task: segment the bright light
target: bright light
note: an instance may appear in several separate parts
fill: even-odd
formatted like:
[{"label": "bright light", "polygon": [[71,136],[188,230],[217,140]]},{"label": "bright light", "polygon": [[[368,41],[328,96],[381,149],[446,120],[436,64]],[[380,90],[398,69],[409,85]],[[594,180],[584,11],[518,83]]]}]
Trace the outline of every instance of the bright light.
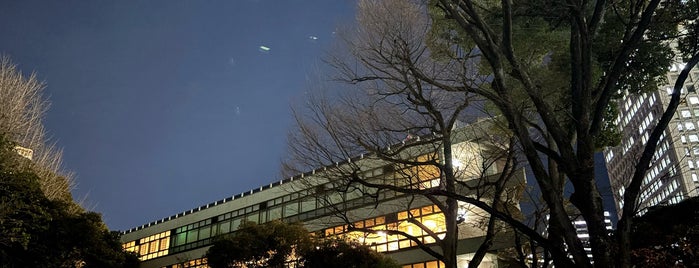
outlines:
[{"label": "bright light", "polygon": [[462,222],[464,222],[467,220],[468,216],[469,205],[463,202],[459,201],[459,205],[458,209],[457,214],[458,219]]},{"label": "bright light", "polygon": [[437,225],[435,221],[431,220],[425,220],[423,223],[424,225],[430,229],[433,229],[437,227]]},{"label": "bright light", "polygon": [[462,162],[455,158],[452,158],[452,163],[453,167],[457,168],[461,168],[463,166]]}]

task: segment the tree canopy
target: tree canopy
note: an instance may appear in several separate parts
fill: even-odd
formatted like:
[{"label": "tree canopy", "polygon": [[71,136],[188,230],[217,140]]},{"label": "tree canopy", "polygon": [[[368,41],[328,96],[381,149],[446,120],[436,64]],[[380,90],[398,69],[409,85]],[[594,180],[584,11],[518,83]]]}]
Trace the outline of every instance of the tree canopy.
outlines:
[{"label": "tree canopy", "polygon": [[214,268],[221,267],[246,267],[250,268],[259,267],[284,267],[284,263],[294,254],[296,249],[310,246],[310,240],[307,232],[300,224],[286,224],[280,221],[274,221],[258,225],[257,223],[248,221],[243,223],[235,233],[231,236],[221,237],[216,240],[213,245],[207,252],[206,257],[209,265]]},{"label": "tree canopy", "polygon": [[[526,236],[530,245],[542,246],[557,266],[565,267],[630,266],[630,226],[637,211],[642,182],[657,146],[681,98],[681,91],[689,72],[699,61],[697,29],[697,1],[571,1],[471,1],[467,0],[387,1],[364,0],[358,3],[357,27],[343,37],[344,51],[327,59],[337,72],[332,78],[345,84],[340,86],[343,91],[332,91],[335,85],[319,89],[323,93],[309,97],[310,112],[297,111],[297,127],[290,136],[291,155],[306,161],[303,166],[323,166],[353,180],[348,183],[376,189],[362,194],[376,196],[384,190],[424,197],[440,207],[445,216],[446,235],[439,243],[443,254],[425,251],[444,261],[447,267],[455,267],[455,241],[459,227],[455,222],[458,201],[474,205]],[[477,116],[490,117],[500,125],[485,132],[513,142],[508,147],[520,155],[498,162],[515,164],[517,159],[525,159],[549,217],[548,236],[544,238],[493,202],[469,198],[456,190],[463,180],[454,172],[452,130],[460,122],[474,122]],[[655,90],[666,83],[672,83],[674,92],[665,112],[652,125],[642,154],[638,155],[634,174],[625,185],[623,213],[616,236],[611,237],[605,227],[604,208],[595,169],[595,153],[605,146],[616,145],[620,139],[618,126],[613,122],[618,114],[616,102],[632,95]],[[399,166],[434,167],[440,172],[418,175],[417,182],[438,173],[439,187],[420,189],[390,186],[362,177],[362,168],[349,169],[335,164],[364,153]],[[589,258],[565,208],[569,203],[579,210],[588,227],[593,255]],[[438,156],[419,161],[405,156],[419,145],[424,146],[433,143]],[[667,81],[665,76],[671,63],[684,63],[676,81]],[[573,192],[563,190],[568,183]]]},{"label": "tree canopy", "polygon": [[653,207],[645,214],[635,220],[631,233],[632,241],[632,263],[640,267],[695,267],[699,265],[699,197],[694,197],[673,205]]},{"label": "tree canopy", "polygon": [[[74,183],[73,173],[62,171],[62,152],[48,138],[42,121],[45,113],[49,109],[50,104],[43,94],[45,83],[41,82],[36,74],[24,75],[20,69],[12,62],[9,56],[0,54],[0,134],[9,141],[13,141],[14,145],[25,151],[25,157],[31,158],[33,161],[26,161],[21,164],[30,166],[39,178],[38,182],[45,196],[52,200],[58,200],[70,203],[74,201],[70,193]],[[77,204],[69,208],[75,212],[83,211]]]},{"label": "tree canopy", "polygon": [[365,268],[373,267],[394,268],[399,267],[391,259],[373,251],[364,245],[339,239],[327,239],[314,237],[298,223],[288,224],[278,220],[260,224],[245,221],[234,234],[216,238],[213,244],[206,253],[207,263],[213,268],[228,268],[285,267],[285,264],[292,262],[304,267],[332,267]]},{"label": "tree canopy", "polygon": [[[72,199],[70,192],[70,178],[57,174],[60,163],[60,153],[45,144],[43,128],[41,122],[43,111],[47,108],[40,94],[43,84],[39,83],[34,75],[26,79],[6,57],[0,57],[0,267],[138,267],[138,260],[136,256],[126,252],[122,249],[118,233],[109,231],[98,213],[86,212]],[[36,149],[30,151],[26,146]]]},{"label": "tree canopy", "polygon": [[301,264],[306,268],[342,267],[345,268],[397,268],[399,267],[394,260],[379,253],[362,244],[355,241],[350,241],[338,238],[328,238],[326,239],[320,239],[316,240],[313,247],[308,248],[302,252],[302,259]]}]

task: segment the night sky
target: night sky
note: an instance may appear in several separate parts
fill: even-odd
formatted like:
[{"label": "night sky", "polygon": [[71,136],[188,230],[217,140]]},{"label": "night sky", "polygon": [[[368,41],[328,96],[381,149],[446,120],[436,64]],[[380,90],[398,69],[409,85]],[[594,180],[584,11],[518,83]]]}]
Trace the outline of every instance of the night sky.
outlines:
[{"label": "night sky", "polygon": [[45,120],[49,134],[64,151],[64,166],[77,174],[78,187],[73,191],[75,199],[84,199],[85,206],[101,213],[111,229],[124,230],[279,180],[280,161],[284,154],[287,131],[292,122],[290,104],[301,99],[314,74],[323,65],[321,61],[337,38],[334,31],[353,22],[355,1],[344,0],[131,1],[23,1],[0,0],[0,52],[10,56],[25,73],[36,72],[47,84],[46,96],[53,102]]},{"label": "night sky", "polygon": [[[319,70],[325,68],[322,62],[338,39],[335,32],[353,22],[356,2],[347,0],[112,1],[23,1],[0,0],[0,53],[9,55],[24,73],[36,72],[47,84],[46,93],[52,104],[45,121],[49,134],[64,151],[64,168],[77,174],[77,187],[73,192],[75,199],[82,200],[86,207],[101,213],[109,227],[116,230],[125,230],[249,190],[279,180],[280,161],[284,154],[288,129],[292,124],[290,106],[304,99],[304,91],[310,88]],[[603,189],[609,209],[614,210],[607,185]],[[598,163],[599,178],[607,179],[603,163]]]}]

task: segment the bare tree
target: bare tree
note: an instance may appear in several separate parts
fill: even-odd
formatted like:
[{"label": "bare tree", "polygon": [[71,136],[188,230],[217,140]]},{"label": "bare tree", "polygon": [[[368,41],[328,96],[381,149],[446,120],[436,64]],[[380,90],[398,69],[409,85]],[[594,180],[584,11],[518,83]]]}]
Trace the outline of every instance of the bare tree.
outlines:
[{"label": "bare tree", "polygon": [[43,95],[45,84],[38,79],[35,73],[25,77],[8,56],[0,56],[0,134],[17,144],[16,150],[24,150],[25,156],[32,159],[28,166],[41,178],[40,184],[44,193],[49,199],[73,202],[70,192],[74,185],[73,174],[62,171],[62,151],[56,147],[54,143],[50,142],[46,136],[46,131],[42,122],[45,113],[50,105]]},{"label": "bare tree", "polygon": [[[335,57],[328,60],[342,75],[339,79],[354,85],[353,91],[316,99],[310,116],[299,119],[299,128],[291,139],[292,153],[314,165],[329,165],[362,153],[370,153],[381,159],[407,165],[433,165],[439,170],[440,186],[430,194],[441,194],[445,200],[431,200],[442,205],[447,231],[442,247],[445,257],[455,251],[452,234],[457,227],[451,217],[458,209],[457,200],[478,204],[478,200],[465,200],[455,192],[458,181],[452,161],[454,126],[470,112],[480,111],[469,107],[482,104],[485,111],[496,111],[504,126],[515,138],[534,175],[549,217],[548,238],[541,238],[536,231],[488,206],[481,207],[492,216],[503,220],[550,253],[551,260],[559,267],[602,267],[629,267],[629,231],[636,207],[642,179],[647,170],[658,141],[679,103],[680,91],[688,72],[699,62],[696,19],[699,15],[696,1],[667,1],[661,7],[660,0],[611,2],[605,1],[467,1],[463,0],[407,1],[365,1],[359,3],[356,32],[345,39],[350,58]],[[670,46],[677,43],[687,62],[675,85],[670,105],[657,122],[624,195],[624,207],[616,242],[607,232],[604,221],[604,209],[594,172],[594,153],[604,146],[613,145],[619,134],[612,122],[616,110],[615,100],[624,94],[656,89],[664,82],[662,77],[677,53]],[[405,161],[409,146],[390,147],[407,135],[432,137],[413,142],[425,147],[438,140],[438,156],[422,161]],[[565,209],[568,200],[578,209],[588,226],[593,258],[589,259]],[[379,186],[366,181],[355,171],[346,170],[342,175],[354,175],[354,182],[367,186]],[[567,182],[572,185],[573,193],[567,196],[563,190]],[[446,260],[448,267],[453,267],[453,260]]]},{"label": "bare tree", "polygon": [[[647,144],[646,150],[636,166],[636,172],[626,189],[624,211],[618,230],[620,256],[613,257],[613,241],[605,229],[602,200],[594,173],[594,153],[603,143],[610,121],[606,114],[614,109],[613,100],[620,90],[631,92],[647,89],[656,89],[674,54],[670,47],[672,41],[696,40],[696,1],[667,2],[660,8],[660,0],[619,2],[595,1],[530,1],[522,4],[505,0],[486,6],[480,1],[458,1],[440,0],[435,3],[436,9],[459,30],[469,42],[480,50],[483,67],[493,78],[487,87],[463,88],[488,98],[500,110],[518,139],[536,178],[546,203],[551,212],[549,236],[561,246],[564,242],[577,266],[590,266],[590,262],[576,237],[563,203],[562,186],[567,179],[575,190],[569,198],[585,219],[589,230],[594,264],[602,267],[629,266],[628,248],[629,240],[628,233],[638,197],[641,182],[662,133],[673,115],[679,100],[679,93],[687,72],[697,64],[696,44],[683,47],[690,56],[684,71],[676,83],[673,100],[657,124]],[[533,51],[526,46],[542,40],[527,38],[543,33],[552,35],[563,33],[565,53],[556,54],[554,46],[543,49],[551,54],[538,61],[532,61]],[[566,84],[558,90],[546,84],[547,80],[538,73],[548,60],[556,63],[558,57],[565,60],[560,76],[565,78]],[[524,98],[531,106],[532,117],[522,114],[517,98]],[[537,18],[549,28],[538,28],[532,18]],[[552,99],[546,92],[559,92],[560,97]],[[681,32],[681,25],[693,30]],[[536,140],[537,135],[545,137],[544,142]],[[562,111],[557,103],[563,103],[566,107]],[[549,160],[547,169],[543,159]]]},{"label": "bare tree", "polygon": [[[423,75],[448,84],[480,84],[489,78],[475,76],[475,63],[435,60],[428,47],[430,24],[425,7],[409,1],[359,1],[358,28],[344,36],[349,56],[335,54],[328,62],[340,72],[337,79],[350,85],[353,90],[334,91],[324,88],[310,94],[305,111],[297,110],[297,126],[289,136],[290,158],[285,167],[293,172],[306,172],[320,166],[324,168],[310,172],[309,185],[316,185],[316,194],[346,225],[345,233],[370,233],[404,237],[433,257],[444,262],[447,267],[457,267],[458,239],[475,238],[482,239],[469,265],[476,268],[493,246],[502,247],[497,237],[512,234],[512,227],[545,244],[545,239],[522,223],[518,205],[524,182],[509,130],[502,128],[497,118],[478,121],[472,112],[484,110],[481,97],[466,91],[455,91],[432,85],[414,74],[419,68]],[[393,211],[406,211],[390,229],[378,230],[365,226],[355,220],[368,217],[368,209],[357,212],[356,208],[367,205],[394,206]],[[440,229],[420,221],[420,214],[410,212],[434,204],[440,213]],[[419,229],[420,236],[402,230],[400,224],[406,224]],[[461,222],[464,211],[468,211],[469,221]],[[469,52],[464,52],[463,57],[475,57]]]},{"label": "bare tree", "polygon": [[[304,167],[319,163],[333,163],[307,173],[305,189],[315,189],[311,198],[317,199],[338,221],[324,222],[324,227],[331,223],[344,227],[338,234],[346,235],[368,243],[371,236],[403,237],[436,259],[443,261],[449,267],[455,267],[457,252],[456,242],[460,239],[477,239],[480,244],[468,266],[476,267],[493,248],[503,248],[503,239],[511,238],[513,231],[503,226],[503,220],[514,221],[521,219],[518,203],[524,185],[523,174],[508,143],[498,144],[484,134],[498,130],[485,127],[483,122],[450,130],[452,138],[446,141],[437,134],[421,136],[406,134],[403,140],[386,147],[374,145],[377,141],[362,138],[355,144],[339,143],[340,138],[352,134],[333,128],[329,130],[307,121],[293,136],[292,147],[295,152],[296,166]],[[403,211],[395,220],[380,219],[388,224],[386,228],[375,228],[360,220],[382,215],[384,211]],[[312,106],[318,110],[347,111],[335,105],[328,106]],[[452,165],[452,176],[446,176],[444,165]],[[356,149],[365,151],[351,158],[349,152]],[[453,156],[447,158],[443,152],[448,145]],[[349,130],[359,122],[346,123],[344,130]],[[428,221],[422,209],[427,209],[430,216]],[[373,133],[390,132],[388,128]],[[491,217],[491,213],[500,213],[498,217]],[[448,225],[449,221],[453,222],[452,230]],[[327,142],[323,146],[317,142]]]}]

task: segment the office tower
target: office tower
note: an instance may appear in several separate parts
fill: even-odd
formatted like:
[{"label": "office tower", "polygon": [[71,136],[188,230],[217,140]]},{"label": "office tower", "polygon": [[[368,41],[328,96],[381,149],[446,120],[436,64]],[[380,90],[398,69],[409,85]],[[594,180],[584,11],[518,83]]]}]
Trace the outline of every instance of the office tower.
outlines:
[{"label": "office tower", "polygon": [[[582,215],[578,214],[571,214],[570,217],[573,224],[576,230],[577,237],[580,239],[589,258],[592,259],[592,252],[590,239],[586,221],[583,219]],[[609,211],[604,211],[605,225],[606,229],[612,233],[613,229]]]},{"label": "office tower", "polygon": [[[688,197],[697,196],[699,183],[699,95],[697,91],[699,87],[699,68],[693,68],[682,89],[682,99],[673,118],[661,138],[649,168],[643,179],[639,201],[639,214],[644,213],[649,207],[666,204],[675,204]],[[622,140],[618,146],[605,149],[604,155],[617,212],[620,217],[625,188],[630,180],[650,134],[665,110],[670,100],[674,84],[680,72],[684,68],[684,64],[673,64],[667,75],[669,83],[656,91],[639,94],[628,95],[619,102],[620,113],[614,124],[622,131]]]}]

